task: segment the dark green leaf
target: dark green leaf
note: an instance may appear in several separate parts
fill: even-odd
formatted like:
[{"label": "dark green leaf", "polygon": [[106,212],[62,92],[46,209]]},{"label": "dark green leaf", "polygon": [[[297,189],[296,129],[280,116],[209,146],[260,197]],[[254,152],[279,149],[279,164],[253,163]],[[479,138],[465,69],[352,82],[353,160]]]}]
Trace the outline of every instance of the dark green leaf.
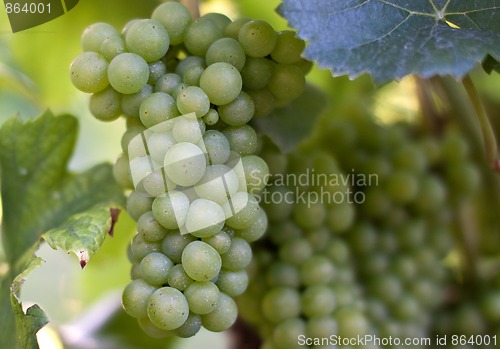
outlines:
[{"label": "dark green leaf", "polygon": [[89,209],[97,203],[104,202],[121,203],[123,199],[122,192],[113,179],[111,166],[107,164],[99,165],[81,174],[75,175],[68,173],[66,168],[75,144],[77,129],[77,120],[71,115],[54,116],[49,111],[38,118],[24,122],[17,117],[7,121],[0,130],[0,154],[3,212],[2,237],[7,259],[12,264],[39,239],[42,233],[49,229],[57,227],[74,214]]},{"label": "dark green leaf", "polygon": [[116,221],[119,210],[115,205],[99,204],[89,210],[72,216],[58,228],[52,229],[47,232],[43,235],[44,240],[53,248],[61,247],[67,252],[72,252],[79,258],[81,267],[84,268],[92,256],[101,246],[105,238],[108,234],[112,235],[114,224]]},{"label": "dark green leaf", "polygon": [[261,133],[267,135],[280,149],[283,153],[288,153],[294,150],[302,140],[309,136],[318,117],[327,105],[327,98],[322,92],[312,86],[308,85],[302,95],[290,104],[282,108],[276,110],[270,115],[255,120],[255,123]]},{"label": "dark green leaf", "polygon": [[284,0],[278,11],[288,19],[290,25],[298,29],[299,36],[310,43],[305,52],[305,57],[318,62],[320,66],[331,70],[333,75],[348,75],[353,78],[363,73],[370,73],[376,83],[384,83],[414,73],[427,77],[438,75],[450,75],[460,79],[485,58],[487,54],[500,61],[500,3],[496,0],[431,0],[427,1],[391,0]]}]

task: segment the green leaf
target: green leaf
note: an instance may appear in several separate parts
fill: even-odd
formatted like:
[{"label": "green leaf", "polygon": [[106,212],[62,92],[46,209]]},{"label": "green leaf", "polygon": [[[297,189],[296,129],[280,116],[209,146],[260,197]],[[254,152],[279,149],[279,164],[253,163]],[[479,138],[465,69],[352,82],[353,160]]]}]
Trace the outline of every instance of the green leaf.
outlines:
[{"label": "green leaf", "polygon": [[33,253],[34,249],[38,247],[37,243],[27,255],[20,259],[16,269],[23,270],[20,274],[16,276],[11,284],[9,284],[10,278],[5,278],[2,282],[0,292],[0,305],[2,309],[0,316],[0,347],[5,348],[13,348],[24,349],[29,348],[38,349],[36,334],[48,321],[46,316],[42,310],[36,305],[29,308],[25,314],[19,299],[20,288],[25,281],[29,274],[43,262],[42,258],[35,257]]},{"label": "green leaf", "polygon": [[370,73],[376,83],[381,84],[414,73],[427,77],[438,75],[449,75],[460,79],[485,58],[488,53],[496,60],[500,60],[500,3],[496,0],[422,0],[418,1],[398,0],[284,0],[278,11],[288,19],[290,25],[298,29],[299,36],[309,42],[304,54],[306,58],[317,61],[319,66],[330,69],[333,75],[348,75],[353,78],[363,73]]},{"label": "green leaf", "polygon": [[66,168],[75,144],[77,131],[77,120],[71,115],[54,116],[50,111],[37,118],[24,122],[18,118],[9,119],[0,130],[0,154],[3,212],[2,237],[7,259],[12,265],[40,238],[41,234],[49,229],[57,227],[74,214],[88,209],[100,202],[111,202],[120,205],[123,201],[123,193],[113,179],[111,165],[107,164],[98,165],[78,175],[70,174]]},{"label": "green leaf", "polygon": [[92,255],[96,253],[101,246],[106,236],[113,234],[113,228],[120,210],[116,206],[105,204],[98,204],[89,210],[72,216],[58,228],[49,230],[41,237],[53,248],[61,247],[67,252],[72,252],[79,258],[81,267],[84,268],[89,261]]},{"label": "green leaf", "polygon": [[489,54],[485,59],[482,64],[482,66],[484,70],[487,74],[491,74],[494,71],[498,73],[500,73],[500,62],[496,60],[492,57]]},{"label": "green leaf", "polygon": [[283,153],[288,153],[294,150],[300,143],[304,139],[310,135],[317,119],[327,104],[327,97],[319,90],[309,85],[307,85],[303,94],[287,106],[273,111],[271,115],[256,119],[255,123],[260,133],[267,135],[280,149]]}]

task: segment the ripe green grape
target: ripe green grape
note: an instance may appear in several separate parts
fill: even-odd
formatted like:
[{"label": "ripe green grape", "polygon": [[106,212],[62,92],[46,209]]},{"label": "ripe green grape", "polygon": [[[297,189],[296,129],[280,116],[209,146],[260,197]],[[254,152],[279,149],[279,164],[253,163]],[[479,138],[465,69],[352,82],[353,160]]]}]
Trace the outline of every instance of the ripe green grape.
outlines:
[{"label": "ripe green grape", "polygon": [[176,105],[176,101],[169,95],[163,92],[155,92],[150,95],[144,99],[140,105],[139,114],[141,121],[145,127],[152,127],[163,122],[171,119],[179,115],[179,112]]},{"label": "ripe green grape", "polygon": [[152,19],[161,23],[164,27],[167,30],[171,45],[180,45],[183,41],[185,32],[192,20],[189,10],[182,4],[175,2],[165,2],[155,8],[151,16]]},{"label": "ripe green grape", "polygon": [[207,65],[213,64],[217,62],[225,62],[230,64],[234,66],[237,70],[241,71],[245,64],[246,56],[244,51],[239,42],[233,38],[229,38],[225,37],[218,40],[212,43],[208,49],[205,57]]},{"label": "ripe green grape", "polygon": [[237,306],[234,300],[229,296],[221,292],[218,299],[216,308],[211,312],[207,314],[201,316],[203,326],[208,330],[214,332],[220,332],[224,331],[228,329],[236,322],[238,311]]},{"label": "ripe green grape", "polygon": [[220,290],[222,292],[232,297],[240,296],[247,288],[249,282],[247,270],[232,271],[228,271],[223,269],[220,273],[216,284]]},{"label": "ripe green grape", "polygon": [[182,253],[182,263],[187,274],[196,281],[210,281],[218,274],[221,268],[222,264],[221,256],[219,254],[213,247],[201,241],[193,241],[185,247]]},{"label": "ripe green grape", "polygon": [[228,140],[225,135],[218,131],[214,130],[209,130],[203,134],[203,142],[205,146],[207,153],[209,162],[211,165],[224,164],[229,158],[231,149],[230,144]]},{"label": "ripe green grape", "polygon": [[95,93],[90,97],[89,104],[89,109],[93,116],[95,116],[98,120],[107,122],[116,120],[120,117],[122,113],[121,106],[121,101],[122,95],[117,92],[109,86],[103,90],[99,92]]},{"label": "ripe green grape", "polygon": [[156,197],[152,203],[152,212],[154,217],[160,225],[168,229],[177,229],[184,225],[189,206],[189,199],[182,191],[169,191],[163,195]]},{"label": "ripe green grape", "polygon": [[252,99],[249,95],[242,91],[233,101],[227,104],[220,106],[218,109],[219,116],[222,121],[231,126],[241,126],[247,124],[251,120],[254,115],[255,110],[254,103]]},{"label": "ripe green grape", "polygon": [[251,57],[264,57],[272,53],[277,41],[278,35],[268,22],[260,20],[254,20],[248,22],[241,27],[238,34],[238,39],[246,54]]},{"label": "ripe green grape", "polygon": [[278,100],[285,101],[293,100],[294,99],[301,95],[305,88],[305,78],[303,72],[296,65],[281,64],[277,64],[273,66],[271,78],[269,82],[268,87],[271,92]]},{"label": "ripe green grape", "polygon": [[107,39],[115,37],[119,37],[118,31],[111,25],[107,23],[97,22],[87,27],[83,32],[81,39],[81,44],[83,51],[88,51],[99,52],[100,49],[103,42]]},{"label": "ripe green grape", "polygon": [[231,126],[224,129],[222,133],[225,135],[229,142],[231,150],[238,152],[242,156],[249,155],[253,155],[257,150],[257,145],[258,141],[256,132],[253,128],[247,125],[241,126]]},{"label": "ripe green grape", "polygon": [[141,274],[143,279],[147,282],[152,285],[159,286],[166,284],[168,280],[167,276],[169,271],[175,264],[166,256],[160,252],[152,252],[143,258],[141,262]]},{"label": "ripe green grape", "polygon": [[278,33],[276,44],[271,54],[271,58],[278,63],[285,64],[292,64],[300,62],[301,58],[301,54],[305,47],[305,42],[296,37],[295,33],[289,30],[285,30]]},{"label": "ripe green grape", "polygon": [[70,77],[73,84],[76,88],[83,92],[90,93],[96,93],[103,90],[109,85],[108,74],[108,67],[109,65],[107,61],[101,54],[94,52],[84,52],[76,57],[72,62],[70,66]]},{"label": "ripe green grape", "polygon": [[176,101],[177,107],[182,114],[188,114],[194,112],[199,119],[208,112],[210,108],[210,102],[208,97],[206,93],[200,88],[196,86],[189,86],[178,95]]},{"label": "ripe green grape", "polygon": [[161,23],[153,19],[143,19],[135,22],[128,30],[125,37],[126,46],[128,51],[139,55],[147,61],[148,63],[157,61],[165,55],[169,47],[170,42],[168,33]]},{"label": "ripe green grape", "polygon": [[214,235],[221,231],[224,225],[225,217],[223,209],[220,205],[213,201],[205,199],[195,199],[190,206],[186,218],[186,230],[194,236],[201,238],[206,238]]},{"label": "ripe green grape", "polygon": [[240,94],[242,86],[242,79],[238,70],[230,64],[225,62],[217,62],[212,64],[205,69],[200,78],[200,86],[207,94],[211,103],[218,105],[224,105],[233,101]]},{"label": "ripe green grape", "polygon": [[171,268],[168,273],[167,277],[169,286],[173,287],[179,290],[179,291],[183,291],[190,285],[195,281],[188,276],[183,267],[182,264],[177,264]]},{"label": "ripe green grape", "polygon": [[186,30],[184,37],[184,44],[190,53],[197,56],[204,57],[211,44],[217,40],[223,37],[223,32],[215,22],[207,18],[199,18],[191,23]]},{"label": "ripe green grape", "polygon": [[220,294],[219,289],[213,282],[209,281],[202,282],[198,281],[195,281],[185,289],[184,294],[188,302],[189,306],[191,312],[198,314],[207,314],[215,310]]},{"label": "ripe green grape", "polygon": [[203,151],[197,146],[188,142],[182,142],[176,144],[169,149],[165,157],[165,171],[168,177],[175,183],[182,186],[190,186],[196,184],[204,175],[206,168],[206,160]]},{"label": "ripe green grape", "polygon": [[125,288],[122,295],[122,304],[125,311],[131,316],[138,319],[143,318],[147,316],[147,306],[149,297],[155,292],[157,288],[149,284],[141,279],[137,279],[130,282]]},{"label": "ripe green grape", "polygon": [[109,64],[108,71],[107,71],[109,82],[114,89],[120,93],[125,94],[131,94],[139,92],[147,84],[149,77],[149,67],[146,61],[139,55],[127,52],[115,56]]},{"label": "ripe green grape", "polygon": [[168,286],[157,289],[149,298],[147,304],[147,314],[152,323],[162,330],[172,330],[181,326],[187,319],[189,315],[189,305],[184,295],[178,290]]}]

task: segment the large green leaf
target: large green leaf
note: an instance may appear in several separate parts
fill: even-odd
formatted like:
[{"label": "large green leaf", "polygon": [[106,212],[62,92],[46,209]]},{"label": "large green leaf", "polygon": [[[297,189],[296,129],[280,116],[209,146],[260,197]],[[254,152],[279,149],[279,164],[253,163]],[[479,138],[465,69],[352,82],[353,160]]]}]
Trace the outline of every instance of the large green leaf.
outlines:
[{"label": "large green leaf", "polygon": [[50,111],[35,119],[24,121],[17,117],[9,120],[0,128],[0,177],[3,213],[2,230],[2,241],[10,272],[0,283],[0,348],[37,348],[35,334],[46,320],[42,311],[36,306],[30,308],[25,315],[18,298],[19,290],[26,276],[39,263],[38,259],[32,261],[34,251],[42,234],[47,230],[59,227],[57,241],[72,241],[68,236],[92,237],[77,244],[73,241],[75,247],[88,251],[88,257],[98,249],[104,238],[100,232],[109,232],[116,218],[116,208],[123,204],[123,194],[119,186],[114,182],[111,165],[107,164],[98,165],[80,174],[73,174],[67,171],[67,163],[73,151],[77,130],[77,120],[71,115],[54,116]]},{"label": "large green leaf", "polygon": [[39,239],[42,233],[49,229],[57,227],[73,214],[86,210],[100,202],[111,202],[120,203],[123,199],[121,191],[113,179],[111,166],[107,164],[99,165],[81,174],[75,175],[68,172],[66,167],[75,144],[77,129],[77,120],[69,115],[55,116],[48,112],[35,119],[24,122],[17,117],[7,121],[0,130],[0,156],[3,210],[2,237],[7,259],[12,264]]},{"label": "large green leaf", "polygon": [[309,136],[313,128],[318,117],[327,105],[327,97],[320,91],[308,84],[303,94],[291,103],[284,107],[273,111],[271,115],[256,119],[255,123],[258,128],[260,133],[267,135],[280,149],[283,153],[288,153],[294,150],[300,143],[304,139]]},{"label": "large green leaf", "polygon": [[320,66],[330,69],[335,76],[347,74],[352,78],[364,73],[370,73],[376,83],[384,83],[414,73],[427,77],[438,75],[451,75],[459,79],[466,74],[489,54],[497,60],[500,60],[500,2],[495,0],[302,0],[284,0],[278,11],[288,19],[290,25],[298,29],[299,36],[310,43],[305,52],[305,58],[317,61]]}]

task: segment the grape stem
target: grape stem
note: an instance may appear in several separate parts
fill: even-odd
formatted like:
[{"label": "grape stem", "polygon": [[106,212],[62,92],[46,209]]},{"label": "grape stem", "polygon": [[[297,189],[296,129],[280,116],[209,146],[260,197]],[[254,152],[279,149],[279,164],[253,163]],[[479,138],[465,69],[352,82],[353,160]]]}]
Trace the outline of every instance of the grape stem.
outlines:
[{"label": "grape stem", "polygon": [[487,163],[491,165],[493,168],[497,169],[498,153],[496,138],[489,119],[483,104],[480,99],[476,89],[469,74],[462,81],[464,87],[467,94],[468,95],[480,124],[484,142],[485,156]]},{"label": "grape stem", "polygon": [[181,3],[186,6],[189,10],[193,18],[195,18],[195,19],[200,17],[200,0],[181,0]]}]

